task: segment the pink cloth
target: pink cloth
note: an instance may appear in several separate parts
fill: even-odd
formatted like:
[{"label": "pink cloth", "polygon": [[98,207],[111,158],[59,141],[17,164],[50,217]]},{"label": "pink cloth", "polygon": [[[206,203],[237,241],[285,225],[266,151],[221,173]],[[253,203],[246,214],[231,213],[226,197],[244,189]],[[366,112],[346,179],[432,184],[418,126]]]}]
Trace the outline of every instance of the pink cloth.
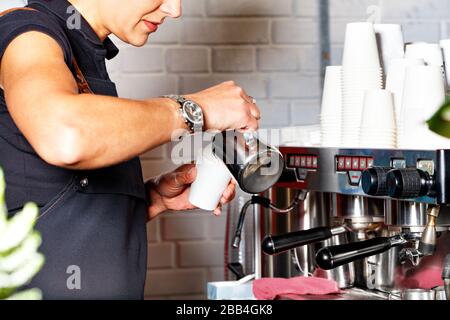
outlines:
[{"label": "pink cloth", "polygon": [[442,273],[442,268],[438,267],[429,266],[429,267],[422,269],[414,270],[406,277],[401,282],[400,286],[404,288],[419,289],[424,289],[429,290],[435,287],[441,286],[445,285],[441,277]]},{"label": "pink cloth", "polygon": [[298,277],[289,279],[279,278],[266,278],[255,280],[253,284],[253,295],[259,300],[274,300],[277,296],[284,295],[324,295],[340,293],[340,290],[337,283],[331,280],[321,278],[309,277]]}]

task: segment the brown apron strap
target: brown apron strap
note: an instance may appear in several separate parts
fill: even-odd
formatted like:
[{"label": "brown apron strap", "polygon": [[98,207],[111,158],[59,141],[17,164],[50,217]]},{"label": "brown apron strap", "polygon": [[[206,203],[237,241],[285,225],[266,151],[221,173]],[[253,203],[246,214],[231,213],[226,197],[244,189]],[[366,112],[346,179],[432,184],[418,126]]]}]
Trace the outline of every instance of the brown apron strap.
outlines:
[{"label": "brown apron strap", "polygon": [[[93,92],[90,87],[81,70],[75,58],[72,59],[72,64],[74,68],[76,75],[76,80],[78,88],[79,93],[87,93],[92,94]],[[14,8],[1,12],[0,13],[0,18],[5,15],[11,12],[20,10],[25,11],[38,11],[34,9],[26,7],[21,7],[23,8]]]},{"label": "brown apron strap", "polygon": [[93,94],[93,92],[90,87],[81,70],[75,58],[73,58],[72,61],[72,63],[75,69],[76,75],[76,80],[78,87],[79,93],[92,94]]},{"label": "brown apron strap", "polygon": [[28,11],[35,11],[37,10],[30,8],[24,7],[22,8],[14,8],[6,10],[2,12],[0,12],[0,17],[1,17],[11,12],[19,10]]}]

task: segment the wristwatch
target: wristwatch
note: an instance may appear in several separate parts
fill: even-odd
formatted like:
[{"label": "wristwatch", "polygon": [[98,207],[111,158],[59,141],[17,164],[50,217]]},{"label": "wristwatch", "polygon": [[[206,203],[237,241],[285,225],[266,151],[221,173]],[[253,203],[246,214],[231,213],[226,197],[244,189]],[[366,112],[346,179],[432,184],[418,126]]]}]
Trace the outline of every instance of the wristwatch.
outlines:
[{"label": "wristwatch", "polygon": [[167,95],[163,98],[169,98],[179,103],[180,107],[180,112],[185,122],[188,126],[191,133],[195,133],[203,130],[204,124],[204,117],[202,109],[197,103],[184,97],[180,95]]}]

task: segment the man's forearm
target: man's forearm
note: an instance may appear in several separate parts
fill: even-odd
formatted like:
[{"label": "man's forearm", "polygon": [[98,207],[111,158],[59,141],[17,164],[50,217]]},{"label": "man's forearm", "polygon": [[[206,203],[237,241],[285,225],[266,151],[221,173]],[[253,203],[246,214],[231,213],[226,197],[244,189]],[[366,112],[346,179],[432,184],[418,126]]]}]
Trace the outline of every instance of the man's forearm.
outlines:
[{"label": "man's forearm", "polygon": [[64,97],[64,105],[73,111],[64,113],[72,115],[62,121],[71,128],[75,128],[77,133],[76,146],[72,146],[79,151],[79,161],[71,165],[70,169],[93,169],[110,166],[130,159],[170,141],[173,132],[178,129],[187,129],[186,125],[180,116],[177,103],[169,99],[155,99],[143,101],[137,101],[97,95],[74,95],[69,97]]}]

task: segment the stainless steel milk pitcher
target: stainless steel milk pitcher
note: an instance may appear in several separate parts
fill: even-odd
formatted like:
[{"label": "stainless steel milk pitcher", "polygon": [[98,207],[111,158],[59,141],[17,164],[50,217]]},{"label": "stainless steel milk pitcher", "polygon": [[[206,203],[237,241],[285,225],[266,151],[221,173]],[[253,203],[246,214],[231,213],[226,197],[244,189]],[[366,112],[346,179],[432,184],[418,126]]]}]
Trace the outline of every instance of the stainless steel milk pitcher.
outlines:
[{"label": "stainless steel milk pitcher", "polygon": [[213,139],[213,152],[217,158],[222,160],[226,165],[236,180],[243,191],[252,194],[258,194],[267,190],[277,183],[283,172],[284,166],[284,160],[280,152],[277,148],[267,145],[258,139],[256,133],[249,132],[229,131],[225,131],[215,135]]}]

